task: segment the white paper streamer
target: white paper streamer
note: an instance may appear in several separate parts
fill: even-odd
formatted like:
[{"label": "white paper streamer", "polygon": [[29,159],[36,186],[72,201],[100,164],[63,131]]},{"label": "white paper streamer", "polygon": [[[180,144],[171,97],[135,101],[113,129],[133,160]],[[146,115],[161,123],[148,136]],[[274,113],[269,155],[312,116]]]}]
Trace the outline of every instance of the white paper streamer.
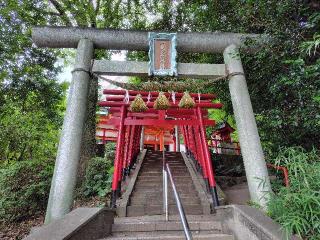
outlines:
[{"label": "white paper streamer", "polygon": [[175,92],[173,90],[172,93],[172,100],[175,105],[176,99]]},{"label": "white paper streamer", "polygon": [[151,93],[149,92],[147,99],[147,104],[150,102],[151,98]]},{"label": "white paper streamer", "polygon": [[129,103],[130,99],[129,93],[127,89],[126,91],[124,101],[125,103]]}]

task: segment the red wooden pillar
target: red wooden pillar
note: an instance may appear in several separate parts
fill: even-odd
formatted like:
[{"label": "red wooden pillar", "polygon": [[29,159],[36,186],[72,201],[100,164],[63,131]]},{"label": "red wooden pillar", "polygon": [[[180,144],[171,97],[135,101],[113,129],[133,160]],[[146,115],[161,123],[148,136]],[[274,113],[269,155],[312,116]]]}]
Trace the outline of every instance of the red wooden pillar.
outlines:
[{"label": "red wooden pillar", "polygon": [[130,158],[129,166],[129,170],[131,167],[134,163],[136,159],[139,152],[139,147],[141,131],[141,126],[136,126],[136,131],[134,135],[133,146],[133,154],[131,160]]},{"label": "red wooden pillar", "polygon": [[127,168],[131,162],[133,156],[134,142],[134,138],[136,130],[136,126],[132,126],[131,133],[130,132],[129,146],[128,157]]},{"label": "red wooden pillar", "polygon": [[207,170],[209,183],[211,189],[212,199],[213,197],[213,202],[215,206],[219,206],[219,202],[217,193],[216,184],[214,176],[214,172],[212,164],[211,157],[208,146],[208,143],[206,139],[206,134],[204,125],[203,120],[202,112],[200,107],[197,107],[197,113],[200,125],[200,132],[204,149],[204,152]]},{"label": "red wooden pillar", "polygon": [[123,105],[121,108],[120,119],[118,133],[117,139],[116,154],[114,164],[114,171],[112,185],[112,193],[111,204],[111,208],[115,208],[116,206],[116,200],[119,190],[120,192],[119,185],[119,175],[121,168],[122,160],[123,156],[121,156],[121,149],[123,148],[124,136],[124,122],[126,115],[126,107]]},{"label": "red wooden pillar", "polygon": [[160,134],[159,138],[160,136],[160,151],[163,151],[164,149],[164,135],[163,130],[161,130]]},{"label": "red wooden pillar", "polygon": [[197,155],[199,155],[198,150],[197,143],[194,132],[194,126],[189,126],[190,136],[191,140],[193,144],[193,152],[194,156],[197,161],[199,160],[199,156]]},{"label": "red wooden pillar", "polygon": [[143,129],[141,125],[139,127],[139,131],[137,135],[136,136],[136,154],[137,156],[140,152],[140,144],[142,132],[142,128]]},{"label": "red wooden pillar", "polygon": [[204,157],[204,150],[203,141],[202,143],[200,134],[199,130],[199,127],[197,126],[195,126],[195,137],[198,144],[199,150],[199,161],[201,168],[203,176],[206,182],[208,181],[208,174],[206,164]]},{"label": "red wooden pillar", "polygon": [[187,127],[183,126],[181,127],[184,139],[185,147],[187,153],[188,153],[189,147],[188,138],[186,132],[186,128]]},{"label": "red wooden pillar", "polygon": [[192,144],[190,138],[188,126],[185,126],[185,130],[187,139],[188,141],[188,145],[189,149],[188,149],[191,154],[192,152]]},{"label": "red wooden pillar", "polygon": [[190,137],[189,131],[189,127],[187,126],[185,126],[185,132],[188,144],[188,152],[191,153],[192,153],[192,143]]},{"label": "red wooden pillar", "polygon": [[102,143],[105,144],[106,144],[106,130],[107,129],[103,128],[103,139]]},{"label": "red wooden pillar", "polygon": [[187,126],[188,138],[190,143],[190,147],[192,155],[195,157],[195,143],[193,137],[192,138],[191,126]]},{"label": "red wooden pillar", "polygon": [[[124,162],[126,163],[128,160],[129,143],[129,140],[132,126],[128,125],[129,126],[125,126],[126,132],[125,130],[125,134],[124,143],[125,141],[124,148]],[[122,175],[125,175],[125,171],[124,174]]]}]

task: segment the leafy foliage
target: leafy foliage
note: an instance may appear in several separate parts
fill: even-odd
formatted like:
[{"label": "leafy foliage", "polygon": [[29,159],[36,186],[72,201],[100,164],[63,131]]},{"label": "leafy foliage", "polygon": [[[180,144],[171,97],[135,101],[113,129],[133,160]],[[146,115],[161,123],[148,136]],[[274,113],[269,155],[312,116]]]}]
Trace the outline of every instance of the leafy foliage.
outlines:
[{"label": "leafy foliage", "polygon": [[315,150],[308,152],[301,148],[293,147],[281,149],[279,153],[275,158],[275,164],[287,166],[290,178],[290,187],[281,187],[277,193],[273,195],[269,203],[268,209],[270,216],[274,218],[281,224],[288,234],[295,233],[302,237],[306,237],[309,239],[319,239],[320,235],[320,195],[319,191],[320,185],[319,177],[320,167],[320,161],[319,152]]},{"label": "leafy foliage", "polygon": [[0,169],[0,217],[1,221],[18,221],[44,211],[47,203],[53,171],[54,161],[36,160],[38,161],[27,161],[17,162],[5,168]]},{"label": "leafy foliage", "polygon": [[81,192],[85,197],[94,196],[105,197],[111,190],[111,186],[114,167],[113,169],[113,162],[115,150],[115,143],[106,143],[106,152],[104,158],[96,157],[91,160],[86,170],[85,179],[82,188]]},{"label": "leafy foliage", "polygon": [[91,160],[87,168],[84,182],[83,187],[83,193],[85,197],[99,195],[97,196],[104,197],[108,193],[111,191],[111,187],[113,171],[113,166],[112,161],[109,160],[105,158],[101,158],[97,157],[92,159]]}]

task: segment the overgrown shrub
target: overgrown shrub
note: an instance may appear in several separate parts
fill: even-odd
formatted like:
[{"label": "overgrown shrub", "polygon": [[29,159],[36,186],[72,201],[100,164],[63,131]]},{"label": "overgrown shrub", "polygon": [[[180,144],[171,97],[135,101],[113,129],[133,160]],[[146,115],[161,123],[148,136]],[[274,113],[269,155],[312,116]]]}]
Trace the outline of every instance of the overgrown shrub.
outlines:
[{"label": "overgrown shrub", "polygon": [[212,151],[211,150],[211,155],[212,163],[214,167],[216,176],[225,176],[236,177],[245,176],[244,164],[243,163],[242,156],[240,155],[217,154]]},{"label": "overgrown shrub", "polygon": [[112,158],[103,158],[98,157],[91,159],[87,168],[84,182],[82,188],[82,192],[85,197],[94,196],[99,195],[97,196],[104,197],[108,193],[111,191],[111,187],[113,171],[113,163],[110,159]]},{"label": "overgrown shrub", "polygon": [[279,153],[274,160],[276,165],[282,165],[287,167],[289,172],[290,186],[287,188],[282,186],[277,193],[273,195],[269,203],[268,209],[270,216],[280,223],[286,231],[288,235],[293,233],[310,240],[320,239],[320,180],[319,176],[320,170],[320,161],[319,152],[315,150],[307,152],[302,148],[290,147],[292,148],[284,148],[279,151]]},{"label": "overgrown shrub", "polygon": [[50,188],[51,180],[53,172],[54,161],[23,161],[8,165],[1,169],[0,170],[0,221],[8,221],[10,222],[22,220],[28,217],[33,216],[44,211],[47,204]]}]

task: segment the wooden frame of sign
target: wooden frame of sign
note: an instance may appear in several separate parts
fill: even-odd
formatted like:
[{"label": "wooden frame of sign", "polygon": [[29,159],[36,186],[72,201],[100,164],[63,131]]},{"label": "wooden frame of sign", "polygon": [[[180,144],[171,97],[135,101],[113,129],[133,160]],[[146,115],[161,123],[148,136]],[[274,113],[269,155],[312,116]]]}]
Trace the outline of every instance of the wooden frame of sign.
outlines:
[{"label": "wooden frame of sign", "polygon": [[177,76],[177,71],[176,54],[177,56],[176,47],[176,33],[159,33],[149,32],[149,67],[148,76]]}]

